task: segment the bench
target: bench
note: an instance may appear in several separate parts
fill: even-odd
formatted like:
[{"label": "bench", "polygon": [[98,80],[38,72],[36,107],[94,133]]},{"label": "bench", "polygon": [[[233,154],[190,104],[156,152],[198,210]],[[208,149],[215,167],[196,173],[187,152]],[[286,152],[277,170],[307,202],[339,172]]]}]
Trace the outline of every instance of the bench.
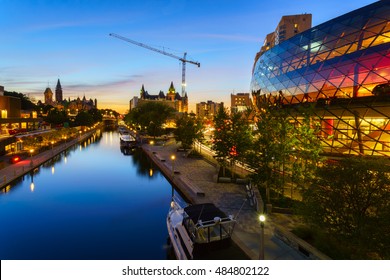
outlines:
[{"label": "bench", "polygon": [[182,179],[183,183],[189,188],[191,192],[195,194],[197,196],[201,197],[205,197],[205,193],[198,187],[191,182],[192,181]]},{"label": "bench", "polygon": [[154,153],[155,156],[159,161],[164,162],[165,162],[165,159],[157,154],[158,153]]}]

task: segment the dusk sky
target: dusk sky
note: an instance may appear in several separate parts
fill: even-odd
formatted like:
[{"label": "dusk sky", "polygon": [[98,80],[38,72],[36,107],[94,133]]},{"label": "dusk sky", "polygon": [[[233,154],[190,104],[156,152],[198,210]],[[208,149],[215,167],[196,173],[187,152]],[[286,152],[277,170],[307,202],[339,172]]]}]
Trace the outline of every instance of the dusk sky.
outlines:
[{"label": "dusk sky", "polygon": [[28,95],[36,100],[43,100],[43,92],[48,85],[54,92],[58,77],[61,81],[64,98],[81,98],[85,95],[87,99],[98,99],[98,109],[111,108],[123,114],[128,110],[130,99],[139,94],[142,83],[150,94],[157,94],[161,90],[166,93],[172,80],[177,90],[181,94],[181,65],[180,61],[109,36],[109,33],[115,33],[182,57],[184,52],[188,52],[187,59],[202,63],[200,68],[192,64],[187,64],[186,78],[190,109],[195,111],[195,104],[202,101],[225,102],[225,106],[230,106],[230,93],[249,92],[252,68],[255,55],[260,48],[266,35],[274,30],[283,15],[309,13],[313,14],[313,26],[317,25],[345,13],[375,2],[371,0],[272,0],[226,1],[184,0],[159,1],[153,0],[136,1],[128,0],[77,1],[73,0],[50,1],[14,0],[0,0],[0,28],[1,32],[0,53],[0,84],[8,91],[17,91]]}]

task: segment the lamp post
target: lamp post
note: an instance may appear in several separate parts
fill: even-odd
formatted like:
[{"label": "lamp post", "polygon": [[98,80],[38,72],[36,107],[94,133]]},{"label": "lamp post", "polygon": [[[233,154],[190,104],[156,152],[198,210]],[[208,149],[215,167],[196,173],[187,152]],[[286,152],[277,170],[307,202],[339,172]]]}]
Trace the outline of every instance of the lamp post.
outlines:
[{"label": "lamp post", "polygon": [[261,232],[260,247],[260,252],[259,259],[263,260],[265,259],[264,254],[264,224],[266,220],[266,216],[264,214],[260,214],[262,215],[259,215],[260,224],[261,228]]},{"label": "lamp post", "polygon": [[52,152],[52,156],[53,154],[53,147],[54,141],[51,141],[51,146],[52,150],[51,148]]},{"label": "lamp post", "polygon": [[172,179],[174,176],[174,167],[175,155],[171,155],[172,165]]},{"label": "lamp post", "polygon": [[30,165],[32,168],[33,164],[32,155],[34,151],[34,149],[30,149]]}]

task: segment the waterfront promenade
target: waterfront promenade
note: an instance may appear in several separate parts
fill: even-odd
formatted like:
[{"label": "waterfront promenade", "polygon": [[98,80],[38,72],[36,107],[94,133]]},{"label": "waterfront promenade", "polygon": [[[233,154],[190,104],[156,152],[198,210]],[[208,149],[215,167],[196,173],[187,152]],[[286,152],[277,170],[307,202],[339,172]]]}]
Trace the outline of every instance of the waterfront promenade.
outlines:
[{"label": "waterfront promenade", "polygon": [[[245,186],[232,183],[217,183],[217,171],[215,166],[201,158],[188,158],[184,152],[177,152],[178,146],[172,138],[161,146],[144,144],[142,147],[145,152],[157,165],[171,183],[176,186],[191,203],[213,202],[227,214],[233,214],[237,220],[237,224],[234,230],[233,239],[238,246],[252,259],[259,259],[261,230],[258,215],[247,199],[247,194]],[[55,146],[51,149],[27,158],[16,164],[8,164],[0,170],[0,188],[7,188],[12,181],[30,172],[45,162],[74,145],[90,136],[95,131],[89,131],[66,143]],[[288,215],[276,214],[269,214],[265,226],[265,260],[290,260],[307,259],[304,255],[289,247],[274,235],[275,226],[290,229],[293,225]],[[175,155],[174,161],[170,158]]]},{"label": "waterfront promenade", "polygon": [[[150,145],[144,144],[142,148],[172,183],[192,203],[197,203],[212,202],[227,214],[233,214],[237,220],[237,224],[234,230],[233,239],[236,244],[252,259],[259,259],[261,230],[260,223],[258,219],[259,213],[252,207],[247,199],[247,194],[245,186],[233,183],[217,183],[217,170],[215,166],[201,158],[190,158],[186,156],[186,153],[177,151],[179,146],[172,139],[161,145]],[[266,260],[294,260],[307,259],[304,255],[296,251],[274,236],[274,232],[275,226],[289,230],[294,224],[288,215],[277,214],[269,214],[264,228],[265,234],[265,250],[264,254]]]},{"label": "waterfront promenade", "polygon": [[11,182],[26,174],[30,172],[55,156],[66,150],[70,147],[86,139],[92,135],[95,131],[95,129],[83,133],[76,138],[64,143],[54,146],[53,148],[37,154],[34,154],[15,164],[10,164],[5,160],[4,165],[6,166],[0,170],[0,189],[6,188]]}]

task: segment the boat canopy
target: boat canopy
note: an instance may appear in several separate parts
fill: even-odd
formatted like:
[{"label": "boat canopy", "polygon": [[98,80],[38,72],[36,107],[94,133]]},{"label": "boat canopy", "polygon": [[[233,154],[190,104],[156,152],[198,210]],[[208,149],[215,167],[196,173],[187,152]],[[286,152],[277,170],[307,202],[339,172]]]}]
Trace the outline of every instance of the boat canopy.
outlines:
[{"label": "boat canopy", "polygon": [[194,224],[198,223],[199,220],[204,221],[209,221],[214,220],[215,217],[218,217],[222,219],[227,217],[225,213],[223,212],[213,204],[211,203],[203,203],[205,204],[200,204],[187,206],[184,210],[188,216],[194,223]]},{"label": "boat canopy", "polygon": [[188,206],[184,208],[185,216],[183,222],[183,224],[189,233],[192,240],[196,243],[207,243],[211,242],[225,239],[230,237],[233,230],[234,225],[235,221],[232,216],[228,216],[213,204],[211,203],[201,204]]}]

